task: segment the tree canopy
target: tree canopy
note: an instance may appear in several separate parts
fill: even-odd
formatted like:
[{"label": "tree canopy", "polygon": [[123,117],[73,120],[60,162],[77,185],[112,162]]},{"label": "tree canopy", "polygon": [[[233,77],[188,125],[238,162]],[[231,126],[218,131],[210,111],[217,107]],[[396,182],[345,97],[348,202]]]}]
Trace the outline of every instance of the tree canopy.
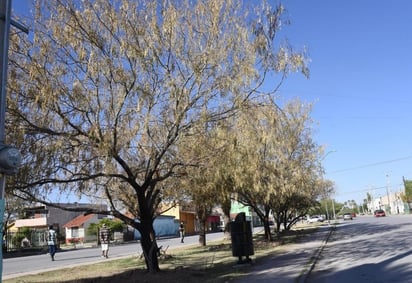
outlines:
[{"label": "tree canopy", "polygon": [[[23,198],[44,202],[51,202],[53,193],[101,198],[109,202],[109,211],[91,209],[89,213],[111,214],[139,230],[142,236],[141,242],[148,270],[154,272],[159,270],[156,254],[157,246],[152,223],[160,203],[171,188],[169,180],[180,175],[189,165],[181,146],[204,133],[203,128],[233,115],[250,102],[272,100],[274,92],[288,73],[298,71],[308,75],[305,52],[295,52],[287,43],[279,42],[276,37],[284,19],[284,6],[271,7],[265,0],[258,5],[236,0],[161,1],[99,0],[80,1],[72,0],[36,1],[33,20],[30,24],[32,36],[12,35],[10,47],[8,114],[8,139],[21,149],[25,161],[15,180],[15,194]],[[263,86],[269,77],[272,83]]]}]

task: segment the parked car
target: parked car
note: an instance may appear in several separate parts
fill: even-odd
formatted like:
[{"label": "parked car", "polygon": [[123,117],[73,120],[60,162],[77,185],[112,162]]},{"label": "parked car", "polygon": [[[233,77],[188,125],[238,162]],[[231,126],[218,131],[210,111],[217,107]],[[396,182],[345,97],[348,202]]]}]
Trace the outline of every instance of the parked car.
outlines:
[{"label": "parked car", "polygon": [[343,220],[353,220],[352,213],[345,213],[343,216]]},{"label": "parked car", "polygon": [[385,211],[381,209],[377,210],[376,209],[374,213],[375,217],[382,217],[386,216]]},{"label": "parked car", "polygon": [[309,223],[322,222],[323,220],[323,218],[319,216],[315,216],[317,215],[313,216],[312,216],[307,219],[308,224]]}]

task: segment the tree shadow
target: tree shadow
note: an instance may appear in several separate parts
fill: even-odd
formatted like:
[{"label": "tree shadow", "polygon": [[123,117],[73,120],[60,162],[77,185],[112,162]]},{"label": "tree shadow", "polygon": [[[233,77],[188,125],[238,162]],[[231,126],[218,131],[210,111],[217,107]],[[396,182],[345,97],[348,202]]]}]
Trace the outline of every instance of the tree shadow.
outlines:
[{"label": "tree shadow", "polygon": [[[315,269],[306,281],[319,283],[326,282],[332,282],[336,283],[345,282],[412,282],[412,251],[409,244],[410,237],[412,230],[410,227],[412,223],[395,224],[375,223],[359,223],[353,222],[348,225],[343,225],[338,227],[341,231],[333,234],[327,246],[321,256],[322,260],[317,262]],[[339,255],[338,259],[333,255]]]}]

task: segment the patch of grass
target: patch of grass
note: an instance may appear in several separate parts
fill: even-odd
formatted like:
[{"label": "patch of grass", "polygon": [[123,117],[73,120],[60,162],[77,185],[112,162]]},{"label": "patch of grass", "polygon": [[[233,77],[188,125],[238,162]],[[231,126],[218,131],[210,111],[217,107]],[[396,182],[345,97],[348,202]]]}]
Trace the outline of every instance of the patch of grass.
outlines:
[{"label": "patch of grass", "polygon": [[[33,275],[28,275],[12,279],[3,280],[4,283],[43,282],[88,283],[97,282],[102,283],[115,282],[119,283],[126,282],[166,282],[171,283],[175,282],[194,283],[199,283],[200,280],[205,283],[211,282],[218,283],[227,282],[234,278],[244,275],[248,270],[251,265],[247,264],[241,266],[237,265],[237,258],[232,256],[231,241],[225,241],[209,242],[207,246],[200,246],[170,250],[159,259],[159,263],[161,272],[154,274],[148,273],[145,269],[145,260],[137,257],[131,257],[75,267],[40,273]],[[272,242],[265,241],[262,235],[255,235],[253,240],[254,250],[253,260],[252,264],[259,264],[260,261],[273,254],[283,252],[285,245],[298,241],[302,237],[312,232],[317,228],[310,228],[291,231],[286,232],[280,235]]]},{"label": "patch of grass", "polygon": [[78,281],[83,279],[104,276],[109,276],[138,268],[145,268],[144,261],[140,261],[135,257],[126,258],[85,265],[80,265],[76,267],[67,268],[51,271],[43,272],[32,275],[27,275],[11,279],[4,280],[1,282],[7,283],[44,282],[65,282]]}]

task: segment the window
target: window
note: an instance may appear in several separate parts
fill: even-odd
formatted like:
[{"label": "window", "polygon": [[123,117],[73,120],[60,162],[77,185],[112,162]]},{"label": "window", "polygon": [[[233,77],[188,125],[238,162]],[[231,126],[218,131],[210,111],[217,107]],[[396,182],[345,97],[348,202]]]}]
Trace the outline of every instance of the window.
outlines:
[{"label": "window", "polygon": [[71,237],[74,238],[78,238],[79,236],[79,231],[78,227],[72,227],[71,230]]}]

